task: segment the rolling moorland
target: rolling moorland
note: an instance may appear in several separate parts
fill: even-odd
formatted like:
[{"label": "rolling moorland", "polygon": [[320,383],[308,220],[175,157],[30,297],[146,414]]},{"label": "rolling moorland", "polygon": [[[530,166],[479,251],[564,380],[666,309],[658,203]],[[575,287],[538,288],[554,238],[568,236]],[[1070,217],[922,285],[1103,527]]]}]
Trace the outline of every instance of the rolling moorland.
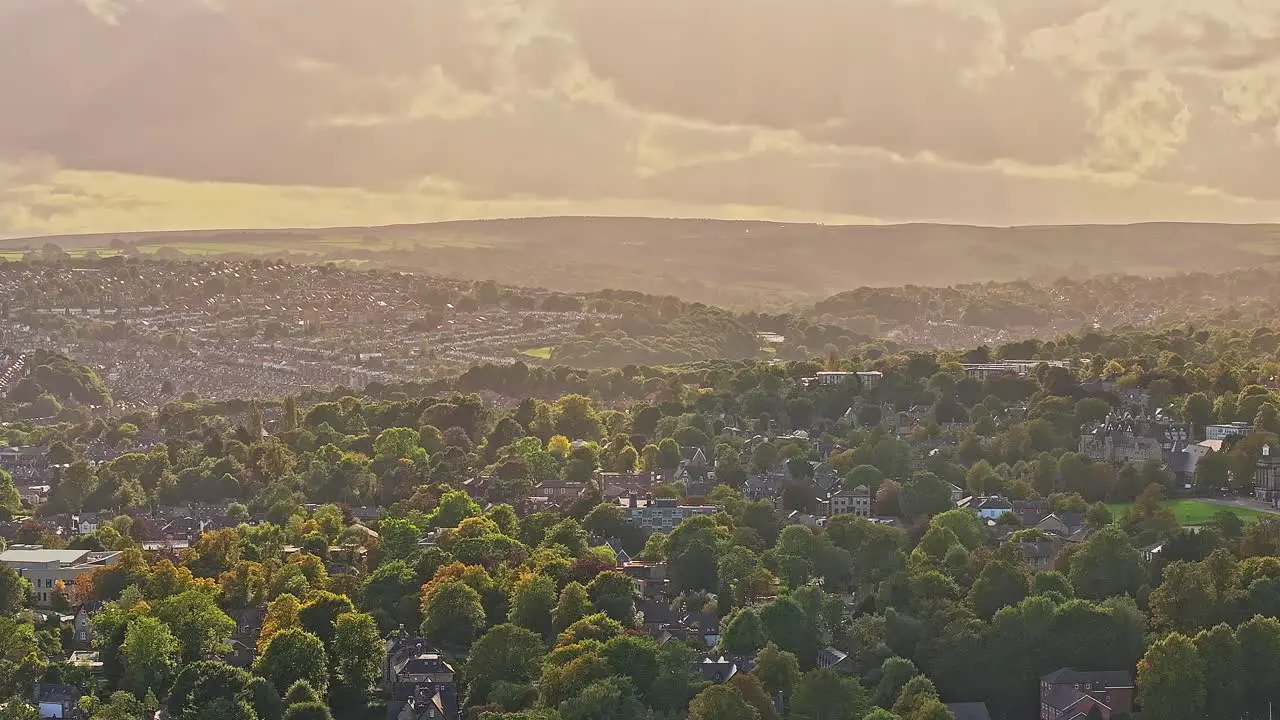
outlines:
[{"label": "rolling moorland", "polygon": [[52,242],[73,255],[135,253],[180,256],[285,258],[299,262],[341,262],[363,267],[413,271],[569,292],[586,292],[610,288],[664,295],[740,310],[774,310],[799,307],[860,286],[936,286],[1021,279],[1051,280],[1107,275],[1161,276],[1189,272],[1217,272],[1270,265],[1280,262],[1280,226],[1165,223],[1098,226],[1054,226],[999,228],[951,225],[828,225],[742,221],[585,217],[551,217],[350,228],[149,232],[0,239],[0,256],[15,260]]}]

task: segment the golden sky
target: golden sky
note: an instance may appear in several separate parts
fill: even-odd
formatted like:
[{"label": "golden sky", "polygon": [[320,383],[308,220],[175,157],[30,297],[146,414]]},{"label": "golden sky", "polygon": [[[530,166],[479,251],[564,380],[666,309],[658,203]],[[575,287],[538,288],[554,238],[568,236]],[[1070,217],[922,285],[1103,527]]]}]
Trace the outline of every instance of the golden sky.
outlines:
[{"label": "golden sky", "polygon": [[0,234],[212,226],[369,224],[502,215],[579,213],[740,216],[885,222],[936,221],[994,224],[1179,220],[1280,221],[1280,2],[1271,0],[392,0],[0,0]]}]

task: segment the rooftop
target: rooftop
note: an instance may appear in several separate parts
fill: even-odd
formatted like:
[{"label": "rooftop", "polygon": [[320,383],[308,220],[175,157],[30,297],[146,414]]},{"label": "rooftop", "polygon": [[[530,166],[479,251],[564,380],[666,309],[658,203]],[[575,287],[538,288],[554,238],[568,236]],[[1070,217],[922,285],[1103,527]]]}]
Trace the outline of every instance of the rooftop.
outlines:
[{"label": "rooftop", "polygon": [[11,549],[0,553],[0,562],[9,563],[45,563],[56,562],[64,564],[77,564],[90,554],[88,550],[60,550],[39,548],[41,549]]}]

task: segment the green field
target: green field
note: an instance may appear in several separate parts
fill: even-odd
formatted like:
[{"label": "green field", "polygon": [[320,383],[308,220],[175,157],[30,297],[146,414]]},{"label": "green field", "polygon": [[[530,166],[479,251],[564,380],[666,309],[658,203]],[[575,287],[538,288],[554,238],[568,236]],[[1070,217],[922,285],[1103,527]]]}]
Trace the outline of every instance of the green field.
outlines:
[{"label": "green field", "polygon": [[[1195,526],[1209,524],[1216,514],[1225,510],[1234,514],[1246,522],[1255,522],[1261,519],[1279,516],[1269,513],[1244,507],[1213,504],[1197,500],[1168,500],[1163,504],[1172,510],[1179,523],[1185,526]],[[1120,519],[1132,503],[1118,503],[1107,505],[1115,518]]]},{"label": "green field", "polygon": [[529,357],[545,360],[550,360],[552,354],[553,348],[548,346],[548,347],[533,348],[522,351],[522,354]]}]

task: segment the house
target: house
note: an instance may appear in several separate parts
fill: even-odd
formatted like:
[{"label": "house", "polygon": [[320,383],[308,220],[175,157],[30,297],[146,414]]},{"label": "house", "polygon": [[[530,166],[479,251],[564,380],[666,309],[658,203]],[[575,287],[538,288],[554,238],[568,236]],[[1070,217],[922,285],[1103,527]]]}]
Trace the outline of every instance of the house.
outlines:
[{"label": "house", "polygon": [[991,720],[991,717],[984,702],[966,702],[964,703],[949,703],[945,706],[951,714],[954,720]]},{"label": "house", "polygon": [[716,684],[721,684],[727,682],[738,673],[738,668],[735,663],[722,656],[717,658],[704,658],[697,666],[697,670],[706,681]]},{"label": "house", "polygon": [[589,488],[587,483],[570,481],[556,480],[541,483],[534,488],[534,495],[547,498],[554,502],[573,501],[583,496]]},{"label": "house", "polygon": [[719,508],[715,506],[697,505],[683,505],[675,498],[639,498],[633,495],[626,498],[628,517],[634,525],[651,532],[670,532],[686,519],[702,515],[711,515],[717,512]]},{"label": "house", "polygon": [[817,650],[815,659],[817,667],[822,668],[833,669],[844,674],[848,674],[852,673],[852,661],[850,661],[847,654],[833,647],[828,646]]},{"label": "house", "polygon": [[963,489],[956,485],[951,483],[947,483],[950,493],[952,504],[957,504],[966,497]]},{"label": "house", "polygon": [[1079,513],[1055,512],[1048,515],[1036,523],[1032,527],[1046,533],[1066,538],[1072,537],[1085,528],[1085,520]]},{"label": "house", "polygon": [[672,611],[667,603],[660,600],[641,599],[635,602],[635,607],[642,619],[642,626],[647,634],[657,639],[663,632],[678,622],[678,616]]},{"label": "house", "polygon": [[77,577],[101,568],[112,566],[119,561],[121,553],[117,551],[101,552],[82,550],[55,550],[36,545],[15,545],[0,554],[0,563],[9,567],[32,584],[32,599],[34,603],[47,606],[51,602],[59,587],[70,588]]},{"label": "house", "polygon": [[867,390],[874,389],[880,385],[883,380],[883,373],[878,371],[860,371],[856,373],[862,384],[862,387]]},{"label": "house", "polygon": [[224,659],[227,663],[239,667],[247,667],[255,660],[257,643],[264,625],[267,612],[265,606],[233,609],[226,613],[235,621],[236,627],[228,640],[231,650],[230,654]]},{"label": "house", "polygon": [[826,386],[839,386],[848,382],[853,378],[858,377],[860,373],[837,371],[821,371],[816,374],[817,385]]},{"label": "house", "polygon": [[869,488],[863,484],[851,489],[843,489],[830,496],[829,503],[829,512],[831,516],[846,514],[867,518],[871,517],[872,500]]},{"label": "house", "polygon": [[458,697],[455,671],[443,654],[424,638],[393,638],[386,641],[386,655],[384,669],[384,683],[390,697],[387,709],[387,720],[421,720],[425,718],[455,720],[458,715]]},{"label": "house", "polygon": [[715,647],[719,642],[719,618],[714,614],[702,612],[692,612],[681,617],[679,621],[679,627],[690,637],[696,638],[708,647]]},{"label": "house", "polygon": [[685,496],[704,496],[713,488],[713,469],[702,449],[695,447],[682,448],[682,459],[671,480],[685,485]]},{"label": "house", "polygon": [[101,601],[91,601],[83,604],[78,609],[73,621],[73,644],[81,648],[87,648],[91,645],[93,638],[93,629],[92,614],[102,607]]},{"label": "house", "polygon": [[1013,504],[1007,499],[1000,496],[993,496],[991,497],[975,498],[970,506],[979,516],[982,520],[995,520],[1006,514],[1013,513]]},{"label": "house", "polygon": [[1260,456],[1256,464],[1254,477],[1255,495],[1257,499],[1275,505],[1280,505],[1280,455],[1269,444],[1262,447]]},{"label": "house", "polygon": [[34,686],[33,699],[37,707],[41,718],[55,718],[60,719],[72,717],[77,712],[81,691],[74,686],[57,684],[38,683]]},{"label": "house", "polygon": [[1096,707],[1104,720],[1132,713],[1135,685],[1127,671],[1104,671],[1082,672],[1067,667],[1040,678],[1040,720],[1072,720],[1085,717]]},{"label": "house", "polygon": [[1252,424],[1244,422],[1234,422],[1227,424],[1221,424],[1207,425],[1205,428],[1205,436],[1207,440],[1225,440],[1234,436],[1246,436],[1252,433],[1254,428]]},{"label": "house", "polygon": [[1063,540],[1050,538],[1045,540],[1018,542],[1018,549],[1028,567],[1035,571],[1052,569],[1057,558],[1065,546]]}]

